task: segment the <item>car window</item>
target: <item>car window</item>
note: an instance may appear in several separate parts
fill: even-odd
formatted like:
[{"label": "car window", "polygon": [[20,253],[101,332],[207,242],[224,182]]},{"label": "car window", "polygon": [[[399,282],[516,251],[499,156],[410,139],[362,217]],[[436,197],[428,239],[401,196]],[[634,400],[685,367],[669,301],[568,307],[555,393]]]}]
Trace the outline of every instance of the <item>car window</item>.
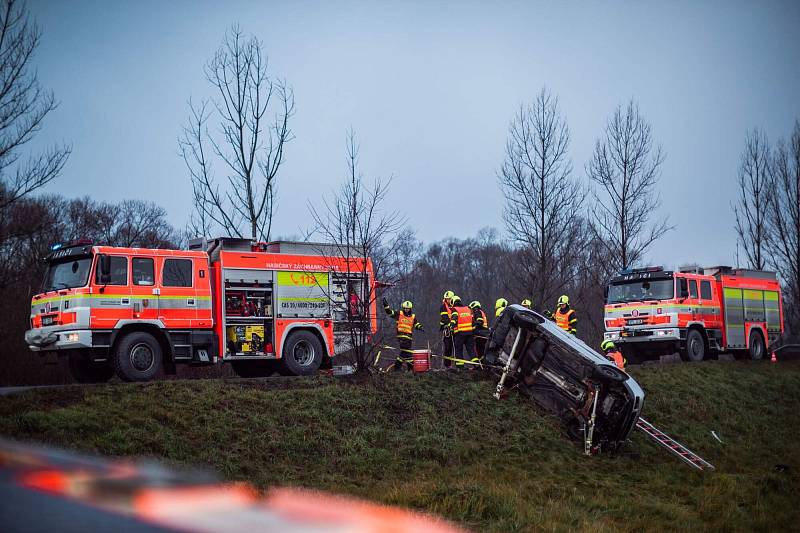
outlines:
[{"label": "car window", "polygon": [[697,281],[695,280],[690,280],[689,282],[690,298],[696,299],[698,296],[698,292]]},{"label": "car window", "polygon": [[132,276],[134,285],[138,285],[151,286],[155,284],[154,261],[152,258],[136,257],[132,259]]},{"label": "car window", "polygon": [[[128,257],[110,256],[110,280],[107,285],[124,286],[128,284]],[[96,271],[96,277],[95,281],[97,284],[101,284],[99,262]]]},{"label": "car window", "polygon": [[700,290],[701,294],[701,299],[706,300],[712,300],[712,294],[710,281],[706,280],[701,282]]},{"label": "car window", "polygon": [[164,269],[162,278],[164,287],[192,287],[192,261],[188,259],[166,259],[164,263]]}]

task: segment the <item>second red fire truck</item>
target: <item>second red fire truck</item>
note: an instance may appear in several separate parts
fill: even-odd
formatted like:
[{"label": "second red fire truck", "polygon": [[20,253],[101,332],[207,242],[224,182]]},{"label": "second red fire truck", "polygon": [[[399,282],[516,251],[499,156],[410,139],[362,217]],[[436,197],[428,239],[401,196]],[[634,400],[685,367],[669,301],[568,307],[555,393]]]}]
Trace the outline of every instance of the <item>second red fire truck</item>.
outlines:
[{"label": "second red fire truck", "polygon": [[784,330],[781,288],[775,273],[727,267],[686,268],[673,272],[657,266],[626,271],[612,279],[607,289],[605,312],[605,339],[609,339],[619,346],[626,358],[633,362],[649,357],[678,352],[687,361],[701,361],[710,354],[730,351],[756,360],[764,357]]},{"label": "second red fire truck", "polygon": [[340,245],[289,242],[255,243],[244,239],[220,238],[207,242],[201,239],[186,250],[143,249],[100,246],[80,241],[54,247],[48,258],[42,292],[33,297],[31,307],[31,328],[25,336],[31,351],[69,355],[69,368],[78,382],[103,382],[115,373],[125,381],[149,381],[163,368],[174,373],[175,363],[208,364],[228,361],[238,375],[250,377],[270,374],[275,370],[291,375],[312,374],[352,343],[352,328],[361,328],[368,337],[377,330],[373,267],[370,258],[361,257]]}]

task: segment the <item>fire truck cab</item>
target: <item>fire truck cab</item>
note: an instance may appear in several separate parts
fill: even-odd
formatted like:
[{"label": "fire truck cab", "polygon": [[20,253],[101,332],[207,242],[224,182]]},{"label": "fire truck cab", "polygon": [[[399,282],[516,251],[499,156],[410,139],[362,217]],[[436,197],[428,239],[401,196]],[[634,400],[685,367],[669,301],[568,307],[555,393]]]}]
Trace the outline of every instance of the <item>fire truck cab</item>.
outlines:
[{"label": "fire truck cab", "polygon": [[707,268],[691,267],[670,271],[657,266],[623,271],[608,284],[606,294],[604,338],[611,340],[618,346],[629,361],[636,362],[646,358],[677,352],[687,361],[701,361],[710,354],[730,351],[738,355],[748,355],[752,359],[761,359],[783,331],[783,317],[781,289],[775,273],[719,266]]},{"label": "fire truck cab", "polygon": [[161,369],[174,374],[176,363],[205,364],[229,362],[238,375],[248,377],[269,375],[276,370],[288,375],[310,375],[347,348],[352,328],[364,328],[370,335],[376,331],[373,270],[370,258],[357,257],[338,245],[284,242],[256,243],[243,239],[220,238],[209,241],[198,239],[186,250],[143,249],[96,246],[84,240],[54,247],[46,259],[47,265],[41,293],[32,296],[30,330],[25,333],[26,342],[34,353],[68,355],[70,371],[78,382],[105,382],[115,373],[125,381],[150,381]]}]

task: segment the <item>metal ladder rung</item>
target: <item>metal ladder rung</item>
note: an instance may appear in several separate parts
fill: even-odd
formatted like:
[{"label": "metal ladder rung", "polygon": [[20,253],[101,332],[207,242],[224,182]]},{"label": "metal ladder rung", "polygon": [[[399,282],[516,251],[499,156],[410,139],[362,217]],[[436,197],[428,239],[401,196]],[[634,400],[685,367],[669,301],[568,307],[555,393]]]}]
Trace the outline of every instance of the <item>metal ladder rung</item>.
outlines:
[{"label": "metal ladder rung", "polygon": [[708,469],[713,470],[714,466],[689,449],[685,446],[656,428],[652,424],[640,417],[635,426],[660,445],[676,455],[682,460],[691,466],[699,470],[703,470]]}]

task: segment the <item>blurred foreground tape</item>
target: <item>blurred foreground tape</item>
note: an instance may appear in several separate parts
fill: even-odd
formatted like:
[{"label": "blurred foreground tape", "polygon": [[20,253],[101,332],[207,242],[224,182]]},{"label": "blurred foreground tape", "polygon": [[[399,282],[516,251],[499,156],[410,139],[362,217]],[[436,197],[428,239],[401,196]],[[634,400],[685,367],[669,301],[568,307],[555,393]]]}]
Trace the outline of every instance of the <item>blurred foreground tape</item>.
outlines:
[{"label": "blurred foreground tape", "polygon": [[261,531],[278,532],[300,531],[325,533],[332,532],[449,533],[463,530],[438,518],[398,508],[370,503],[352,498],[303,489],[273,487],[263,495],[247,484],[219,482],[214,475],[198,470],[178,470],[153,462],[116,461],[85,456],[65,451],[0,440],[0,483],[5,491],[12,490],[24,506],[28,495],[32,512],[28,513],[26,525],[32,530],[48,529],[48,511],[35,496],[44,493],[75,506],[74,511],[101,512],[111,526],[117,516],[120,521],[132,519],[156,530],[177,531],[257,533]]}]

